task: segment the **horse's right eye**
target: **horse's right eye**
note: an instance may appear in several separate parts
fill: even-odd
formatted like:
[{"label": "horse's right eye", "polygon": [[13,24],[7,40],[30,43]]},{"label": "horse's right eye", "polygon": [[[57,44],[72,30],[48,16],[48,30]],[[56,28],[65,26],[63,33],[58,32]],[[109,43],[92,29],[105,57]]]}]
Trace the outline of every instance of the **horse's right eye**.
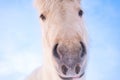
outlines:
[{"label": "horse's right eye", "polygon": [[80,17],[83,15],[83,11],[81,10],[79,10],[79,13],[78,13]]},{"label": "horse's right eye", "polygon": [[47,19],[46,18],[45,15],[41,14],[40,17],[43,21]]}]

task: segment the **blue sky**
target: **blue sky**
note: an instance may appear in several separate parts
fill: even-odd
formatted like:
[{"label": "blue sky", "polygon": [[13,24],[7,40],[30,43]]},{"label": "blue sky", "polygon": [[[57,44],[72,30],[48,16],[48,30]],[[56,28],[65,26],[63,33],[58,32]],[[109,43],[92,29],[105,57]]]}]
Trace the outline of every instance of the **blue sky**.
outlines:
[{"label": "blue sky", "polygon": [[[42,51],[41,32],[41,28],[40,28],[38,15],[32,4],[33,0],[0,0],[0,80],[22,80],[31,72],[36,68],[42,64]],[[86,75],[87,75],[87,80],[120,80],[120,51],[120,5],[120,1],[118,0],[82,0],[82,7],[84,11],[84,18],[89,35],[89,39],[88,64]]]}]

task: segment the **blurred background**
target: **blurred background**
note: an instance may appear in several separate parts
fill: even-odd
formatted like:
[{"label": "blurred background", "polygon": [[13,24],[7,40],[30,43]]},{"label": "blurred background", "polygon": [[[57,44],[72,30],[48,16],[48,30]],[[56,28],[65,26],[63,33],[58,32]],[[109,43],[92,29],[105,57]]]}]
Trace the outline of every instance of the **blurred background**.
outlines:
[{"label": "blurred background", "polygon": [[[0,0],[0,80],[22,80],[28,75],[36,68],[40,66],[42,63],[42,52],[43,54],[42,47],[41,34],[41,30],[39,22],[39,13],[38,15],[33,5],[33,0]],[[118,0],[82,0],[82,4],[81,4],[84,11],[84,18],[87,29],[89,36],[89,43],[88,60],[88,64],[86,74],[87,80],[120,80],[120,1]]]}]

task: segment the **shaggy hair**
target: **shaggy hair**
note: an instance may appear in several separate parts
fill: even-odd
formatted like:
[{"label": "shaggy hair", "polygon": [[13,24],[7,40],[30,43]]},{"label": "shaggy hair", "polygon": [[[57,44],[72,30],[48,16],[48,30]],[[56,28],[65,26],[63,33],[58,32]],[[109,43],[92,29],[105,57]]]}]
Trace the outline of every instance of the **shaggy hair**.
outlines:
[{"label": "shaggy hair", "polygon": [[[86,47],[87,45],[87,34],[82,17],[79,16],[78,13],[81,8],[80,5],[80,0],[36,0],[34,4],[38,12],[40,17],[40,21],[42,30],[42,35],[44,51],[44,60],[43,66],[35,70],[27,79],[28,80],[61,80],[57,74],[56,75],[56,70],[54,66],[54,65],[58,65],[53,57],[52,53],[54,45],[58,43],[61,45],[64,44],[66,47],[67,45],[70,51],[77,49],[74,47],[80,47],[80,45],[78,45],[78,42],[83,42]],[[83,66],[83,70],[86,65],[86,59],[85,59],[82,66]],[[83,77],[79,80],[84,80],[84,77]],[[42,16],[43,20],[41,18]],[[72,46],[75,45],[77,46]]]}]

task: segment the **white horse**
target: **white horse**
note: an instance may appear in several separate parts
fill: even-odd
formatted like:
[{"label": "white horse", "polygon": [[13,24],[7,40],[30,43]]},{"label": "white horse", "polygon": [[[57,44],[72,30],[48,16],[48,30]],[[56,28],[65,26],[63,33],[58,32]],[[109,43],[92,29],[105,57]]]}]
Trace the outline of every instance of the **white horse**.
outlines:
[{"label": "white horse", "polygon": [[42,27],[42,35],[44,50],[44,62],[42,66],[34,71],[27,79],[28,80],[85,80],[85,70],[87,59],[87,41],[86,30],[83,23],[83,12],[80,6],[80,0],[36,0],[35,3],[35,5],[37,9],[40,16],[39,16]]}]

